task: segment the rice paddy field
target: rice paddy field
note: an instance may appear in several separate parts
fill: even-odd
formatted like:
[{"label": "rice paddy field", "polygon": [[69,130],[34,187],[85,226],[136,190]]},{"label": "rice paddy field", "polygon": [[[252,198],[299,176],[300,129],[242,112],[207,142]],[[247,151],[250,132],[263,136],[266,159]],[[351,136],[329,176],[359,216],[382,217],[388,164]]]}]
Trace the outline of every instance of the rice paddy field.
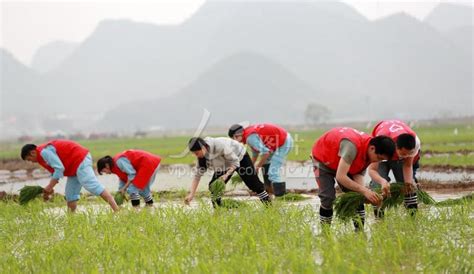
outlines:
[{"label": "rice paddy field", "polygon": [[[422,163],[423,167],[435,167],[464,168],[474,169],[474,127],[468,123],[458,124],[413,127],[422,141],[422,153],[423,151]],[[194,158],[190,155],[180,156],[185,149],[190,136],[174,136],[172,137],[128,138],[124,138],[97,140],[79,140],[79,142],[90,150],[95,160],[106,155],[113,155],[126,149],[141,149],[146,150],[164,157],[163,164],[190,164],[194,162]],[[315,141],[326,130],[318,129],[320,130],[290,131],[295,141],[295,146],[288,157],[289,161],[307,161],[311,153],[311,149]],[[5,142],[0,144],[0,159],[4,162],[10,160],[18,160],[19,156],[19,150],[23,144],[16,142]],[[359,128],[357,129],[370,133],[372,128]],[[226,136],[226,131],[223,131],[222,136]]]},{"label": "rice paddy field", "polygon": [[37,200],[25,206],[12,202],[0,202],[0,268],[2,273],[95,273],[99,272],[114,273],[156,272],[163,273],[416,273],[472,273],[474,269],[473,251],[474,223],[474,207],[472,200],[447,207],[423,206],[414,219],[402,208],[389,209],[383,221],[375,221],[370,213],[364,232],[355,233],[351,224],[335,220],[330,229],[320,227],[317,210],[309,205],[276,201],[272,207],[265,207],[255,201],[249,201],[237,208],[215,210],[202,200],[190,208],[172,201],[163,205],[137,211],[126,207],[117,214],[112,214],[105,204],[96,199],[81,200],[81,210],[75,214],[65,213],[64,201],[57,200],[47,203]]},{"label": "rice paddy field", "polygon": [[[474,273],[474,205],[471,192],[465,191],[467,198],[447,201],[433,205],[422,205],[414,218],[402,207],[387,209],[384,220],[376,220],[370,206],[366,205],[367,221],[363,232],[355,232],[352,223],[335,218],[330,228],[321,226],[319,219],[319,205],[314,193],[305,196],[291,193],[275,200],[272,206],[265,207],[254,198],[225,197],[225,208],[212,209],[207,191],[198,192],[191,206],[184,206],[185,188],[174,191],[162,191],[154,193],[155,205],[151,208],[133,209],[127,201],[118,213],[112,213],[108,205],[99,198],[86,195],[80,198],[78,212],[68,214],[63,196],[57,195],[47,203],[38,199],[21,206],[16,195],[0,198],[0,273],[126,273],[147,272],[170,273]],[[422,169],[460,169],[471,175],[474,168],[474,130],[470,124],[414,127],[422,142]],[[108,154],[112,155],[128,148],[144,149],[165,157],[163,164],[191,164],[194,160],[192,156],[177,157],[186,147],[188,136],[134,139],[86,140],[78,141],[89,149],[95,159]],[[322,134],[323,130],[292,131],[296,146],[289,156],[290,161],[307,162],[314,141]],[[0,160],[4,163],[18,159],[20,143],[0,143]]]}]

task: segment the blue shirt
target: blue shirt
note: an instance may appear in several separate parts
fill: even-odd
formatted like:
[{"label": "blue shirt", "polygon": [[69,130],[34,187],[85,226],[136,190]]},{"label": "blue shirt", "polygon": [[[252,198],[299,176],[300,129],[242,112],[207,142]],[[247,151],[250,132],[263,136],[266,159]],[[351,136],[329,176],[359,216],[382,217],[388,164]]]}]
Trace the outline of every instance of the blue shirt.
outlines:
[{"label": "blue shirt", "polygon": [[265,145],[261,139],[258,134],[254,133],[255,134],[250,134],[247,138],[246,143],[252,148],[252,152],[254,156],[258,154],[258,153],[262,154],[266,154],[271,152],[271,150],[267,147]]},{"label": "blue shirt", "polygon": [[57,180],[61,179],[64,175],[63,174],[65,169],[64,166],[59,157],[54,146],[52,145],[48,145],[40,152],[41,156],[45,161],[48,165],[54,169],[52,176],[53,179],[57,179]]},{"label": "blue shirt", "polygon": [[127,174],[128,180],[130,181],[134,179],[136,174],[136,171],[131,164],[131,162],[125,157],[120,157],[116,162],[117,167],[123,172]]}]

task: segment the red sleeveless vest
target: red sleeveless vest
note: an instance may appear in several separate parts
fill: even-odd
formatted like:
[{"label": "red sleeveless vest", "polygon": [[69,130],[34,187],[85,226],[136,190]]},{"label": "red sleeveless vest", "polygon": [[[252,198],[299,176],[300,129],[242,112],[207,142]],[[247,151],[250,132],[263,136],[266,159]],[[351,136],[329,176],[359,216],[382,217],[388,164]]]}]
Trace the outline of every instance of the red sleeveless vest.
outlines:
[{"label": "red sleeveless vest", "polygon": [[133,167],[136,171],[135,178],[131,181],[137,188],[142,189],[147,185],[157,167],[158,167],[162,159],[158,156],[145,151],[139,150],[127,150],[113,157],[114,163],[113,167],[111,170],[111,172],[117,175],[122,181],[127,182],[128,180],[128,175],[120,170],[115,163],[119,158],[124,157],[128,159]]},{"label": "red sleeveless vest", "polygon": [[56,152],[63,165],[65,169],[63,173],[65,177],[66,176],[76,176],[77,169],[84,159],[89,152],[88,150],[77,143],[71,141],[65,140],[54,140],[47,143],[39,145],[36,150],[37,154],[38,163],[46,169],[51,173],[54,173],[54,169],[45,161],[41,155],[41,152],[46,146],[51,145],[56,149]]},{"label": "red sleeveless vest", "polygon": [[287,131],[280,127],[272,124],[258,124],[256,125],[252,125],[244,129],[243,136],[243,143],[246,143],[248,136],[252,134],[258,134],[265,146],[269,148],[272,151],[274,151],[280,147],[285,143],[287,135]]},{"label": "red sleeveless vest", "polygon": [[[388,136],[396,143],[398,136],[402,134],[410,134],[416,138],[417,136],[415,132],[407,125],[403,122],[398,120],[386,120],[378,123],[374,128],[372,132],[372,137],[381,136]],[[397,153],[394,153],[392,160],[398,160],[400,159]],[[417,155],[415,158],[419,157]]]},{"label": "red sleeveless vest", "polygon": [[350,167],[349,174],[353,175],[361,173],[367,168],[370,163],[369,159],[367,157],[367,150],[372,137],[369,135],[351,128],[343,127],[338,128],[334,128],[325,133],[317,140],[312,149],[312,156],[318,161],[335,171],[336,171],[340,161],[339,152],[340,143],[343,139],[347,139],[355,145],[357,149],[357,155]]}]

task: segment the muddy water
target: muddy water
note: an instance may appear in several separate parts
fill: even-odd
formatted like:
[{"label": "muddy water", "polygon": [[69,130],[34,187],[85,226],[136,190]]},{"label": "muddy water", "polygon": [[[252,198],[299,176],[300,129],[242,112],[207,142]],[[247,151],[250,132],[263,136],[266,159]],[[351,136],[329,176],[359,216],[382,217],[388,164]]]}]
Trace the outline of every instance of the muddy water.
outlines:
[{"label": "muddy water", "polygon": [[[174,190],[189,189],[192,179],[191,168],[187,165],[175,165],[162,168],[158,173],[152,186],[152,191]],[[311,190],[317,188],[313,173],[312,166],[307,164],[289,163],[284,170],[284,176],[286,177],[287,189],[304,190]],[[417,176],[419,179],[423,179],[431,181],[438,181],[445,184],[461,182],[470,182],[474,181],[474,173],[470,172],[456,172],[448,173],[444,172],[420,171]],[[36,185],[45,186],[49,182],[48,178],[42,178],[30,180],[25,180],[26,176],[26,171],[17,171],[14,175],[15,178],[20,178],[24,180],[20,182],[14,182],[18,180],[3,180],[4,183],[0,183],[0,190],[10,193],[17,193],[25,185]],[[108,190],[115,191],[118,186],[118,178],[114,175],[103,175],[98,177],[101,182]],[[209,172],[202,177],[198,190],[206,190],[212,174]],[[57,193],[63,194],[65,185],[66,179],[62,179],[55,189]],[[0,182],[2,181],[2,177],[13,176],[10,172],[0,171]],[[33,173],[33,177],[44,177],[44,173],[39,170]],[[245,185],[241,184],[236,189],[245,189]],[[366,182],[371,181],[367,174]],[[227,187],[232,190],[232,185]]]},{"label": "muddy water", "polygon": [[[159,208],[182,207],[189,210],[195,210],[204,207],[211,207],[211,202],[209,198],[204,198],[200,199],[196,199],[189,204],[191,205],[186,205],[180,200],[171,200],[164,202],[155,203],[152,208],[147,208],[143,206],[143,210],[153,210]],[[91,213],[96,214],[102,212],[106,212],[111,210],[109,206],[104,203],[98,204],[93,204],[83,205],[79,204],[76,212]],[[315,195],[301,194],[309,199],[297,202],[290,202],[287,204],[295,205],[299,207],[305,207],[310,206],[315,210],[319,210],[320,202],[319,198]],[[442,201],[448,199],[455,199],[472,193],[472,191],[463,191],[456,193],[447,193],[429,192],[432,197],[437,201]],[[45,209],[45,212],[56,215],[64,215],[67,211],[66,207],[59,206]],[[241,196],[239,197],[231,197],[234,199],[246,202],[253,202],[257,204],[260,204],[257,197],[253,196]],[[128,203],[123,206],[131,210],[132,210],[131,206]],[[369,222],[373,222],[373,220],[369,220]],[[314,226],[318,226],[316,222]]]}]

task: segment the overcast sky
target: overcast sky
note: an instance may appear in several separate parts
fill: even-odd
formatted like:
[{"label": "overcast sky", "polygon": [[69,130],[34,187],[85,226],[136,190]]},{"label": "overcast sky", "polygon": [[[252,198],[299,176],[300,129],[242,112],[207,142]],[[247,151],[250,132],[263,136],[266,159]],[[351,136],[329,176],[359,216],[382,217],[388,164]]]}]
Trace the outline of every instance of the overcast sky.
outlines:
[{"label": "overcast sky", "polygon": [[[131,20],[161,24],[177,24],[189,18],[206,0],[156,0],[152,2],[148,0],[129,0],[114,1],[108,0],[80,1],[64,0],[60,2],[30,1],[11,0],[7,1],[0,0],[1,19],[0,24],[0,47],[5,48],[12,53],[22,62],[29,65],[35,52],[39,47],[52,41],[58,40],[79,42],[85,39],[95,28],[101,20],[115,18],[126,18]],[[464,0],[436,1],[430,0],[408,1],[380,0],[342,0],[354,7],[369,19],[374,19],[398,12],[403,11],[422,20],[439,2],[455,2],[473,6],[472,0]]]}]

